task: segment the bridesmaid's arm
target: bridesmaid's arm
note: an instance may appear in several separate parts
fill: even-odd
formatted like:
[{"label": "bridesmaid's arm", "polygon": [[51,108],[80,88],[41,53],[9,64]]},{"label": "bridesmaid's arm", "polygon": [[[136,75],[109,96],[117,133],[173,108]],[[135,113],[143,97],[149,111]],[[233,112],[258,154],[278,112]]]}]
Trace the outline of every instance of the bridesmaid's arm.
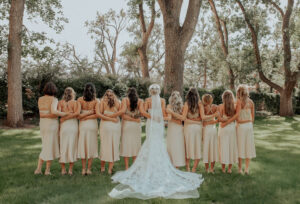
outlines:
[{"label": "bridesmaid's arm", "polygon": [[51,106],[51,114],[53,114],[59,116],[64,116],[68,115],[68,113],[62,112],[57,110],[58,105],[58,101],[55,97],[52,101]]},{"label": "bridesmaid's arm", "polygon": [[140,122],[140,118],[135,118],[128,116],[130,115],[124,114],[122,116],[123,121],[124,120],[135,122]]},{"label": "bridesmaid's arm", "polygon": [[236,111],[235,115],[226,121],[227,122],[221,123],[221,127],[224,128],[225,127],[232,122],[238,118],[240,111],[241,106],[239,101],[237,101],[236,110]]},{"label": "bridesmaid's arm", "polygon": [[103,114],[104,112],[104,107],[103,100],[102,100],[96,104],[96,114],[97,118],[99,118],[103,120],[115,122],[118,122],[118,120],[119,119],[115,118],[108,117]]},{"label": "bridesmaid's arm", "polygon": [[141,99],[139,106],[139,110],[142,115],[143,116],[149,119],[151,118],[151,116],[147,111],[146,113],[145,109],[148,110],[148,108],[146,106],[146,102],[143,102]]},{"label": "bridesmaid's arm", "polygon": [[200,121],[196,121],[188,119],[187,118],[184,122],[186,123],[184,124],[197,124],[201,125],[203,123]]},{"label": "bridesmaid's arm", "polygon": [[182,115],[184,114],[179,114],[174,112],[171,108],[170,105],[168,105],[166,111],[168,114],[169,116],[170,114],[172,118],[173,115],[174,117],[180,119],[182,121],[184,121],[186,118]]},{"label": "bridesmaid's arm", "polygon": [[252,123],[254,123],[255,117],[255,106],[252,100],[250,100],[251,104],[251,111],[252,119]]},{"label": "bridesmaid's arm", "polygon": [[126,112],[127,106],[127,102],[126,100],[128,99],[124,98],[122,101],[121,105],[121,109],[119,104],[119,111],[110,115],[105,115],[111,118],[115,118],[119,116],[120,116]]},{"label": "bridesmaid's arm", "polygon": [[80,115],[81,107],[79,102],[77,102],[73,105],[75,105],[75,112],[67,116],[61,117],[60,121],[63,122],[70,119],[76,118]]},{"label": "bridesmaid's arm", "polygon": [[218,112],[213,113],[215,114],[207,115],[205,114],[203,104],[201,103],[199,103],[200,117],[201,115],[202,120],[205,120],[213,118],[217,116],[218,114]]}]

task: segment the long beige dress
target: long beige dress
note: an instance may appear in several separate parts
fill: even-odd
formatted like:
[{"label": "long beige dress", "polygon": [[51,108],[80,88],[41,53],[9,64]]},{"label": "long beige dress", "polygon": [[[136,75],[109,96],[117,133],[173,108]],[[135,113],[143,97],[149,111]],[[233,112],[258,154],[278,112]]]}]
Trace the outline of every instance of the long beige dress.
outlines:
[{"label": "long beige dress", "polygon": [[[192,124],[186,123],[188,124],[184,124],[184,133],[186,149],[186,158],[189,159],[201,159],[202,155],[201,147],[202,145],[202,125],[198,124]],[[199,113],[197,112],[193,114],[189,112],[188,111],[187,118],[189,119],[199,118]]]},{"label": "long beige dress", "polygon": [[[121,132],[121,126],[120,122],[114,123],[116,122],[101,120],[100,125],[100,157],[101,161],[112,162],[118,161],[120,159],[119,156],[120,156],[119,151]],[[115,112],[108,111],[104,111],[104,114],[110,115],[118,111],[116,109]]]},{"label": "long beige dress", "polygon": [[[42,141],[42,149],[39,158],[45,161],[50,161],[59,158],[59,127],[59,123],[57,118],[40,118],[40,133]],[[57,98],[50,96],[44,96],[39,98],[38,104],[40,112],[40,113],[47,114],[56,114],[57,110],[58,101]]]},{"label": "long beige dress", "polygon": [[[130,157],[137,156],[139,151],[141,147],[141,134],[142,132],[141,127],[141,123],[139,122],[135,122],[126,120],[122,120],[121,135],[120,156],[126,157]],[[139,118],[140,116],[139,110],[137,109],[133,112],[132,112],[127,108],[126,112],[124,113],[126,114],[133,118]]]},{"label": "long beige dress", "polygon": [[[217,129],[215,124],[211,124],[209,125],[205,125],[207,126],[203,127],[203,162],[206,163],[217,162],[219,158],[218,157],[219,154],[218,149],[218,136]],[[213,120],[213,118],[205,120],[205,121],[209,121]]]},{"label": "long beige dress", "polygon": [[[231,123],[224,127],[225,128],[220,127],[219,130],[218,134],[219,140],[219,155],[220,163],[223,164],[233,164],[238,162],[238,154],[236,136],[236,127],[235,122],[231,122]],[[222,116],[225,118],[228,116]]]},{"label": "long beige dress", "polygon": [[[77,160],[78,137],[79,129],[78,120],[75,118],[64,121],[60,126],[60,158],[59,162],[62,163],[72,163],[76,161],[78,161]],[[76,111],[75,108],[76,101],[70,101],[66,102],[63,100],[61,101],[60,102],[61,110],[64,112],[70,112],[74,113]]]},{"label": "long beige dress", "polygon": [[169,121],[168,123],[167,136],[166,140],[167,142],[167,150],[171,160],[172,164],[177,167],[184,166],[185,166],[185,146],[183,130],[183,125],[172,121]]},{"label": "long beige dress", "polygon": [[[249,123],[237,124],[237,135],[238,153],[238,157],[243,159],[248,158],[255,158],[256,156],[255,144],[254,142],[253,123],[251,122],[247,122]],[[243,109],[241,109],[239,116],[239,120],[252,120],[250,104],[248,102]]]},{"label": "long beige dress", "polygon": [[[97,119],[87,119],[89,120],[81,121],[79,123],[79,128],[78,149],[78,158],[83,159],[98,158],[98,138],[97,140],[98,132],[98,123]],[[84,101],[82,97],[81,96],[78,100],[78,101],[81,105],[81,113],[83,113],[91,110],[95,110],[96,104],[97,104],[97,100],[89,101],[91,102]]]}]

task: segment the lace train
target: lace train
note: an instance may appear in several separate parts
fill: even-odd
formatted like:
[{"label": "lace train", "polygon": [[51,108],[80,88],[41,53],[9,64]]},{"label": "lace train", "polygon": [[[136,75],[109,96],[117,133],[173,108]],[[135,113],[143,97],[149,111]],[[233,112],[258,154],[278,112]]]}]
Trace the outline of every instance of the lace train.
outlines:
[{"label": "lace train", "polygon": [[155,99],[152,99],[152,103],[151,118],[156,118],[158,121],[151,120],[147,122],[147,137],[134,163],[128,170],[117,172],[112,178],[113,182],[119,182],[120,184],[115,187],[109,194],[110,197],[119,199],[127,197],[131,197],[141,199],[148,199],[158,197],[170,198],[174,199],[195,198],[200,197],[197,189],[203,181],[202,175],[194,173],[180,171],[173,166],[168,155],[164,138],[164,126],[161,114],[161,106],[158,113],[155,113],[153,101]]}]

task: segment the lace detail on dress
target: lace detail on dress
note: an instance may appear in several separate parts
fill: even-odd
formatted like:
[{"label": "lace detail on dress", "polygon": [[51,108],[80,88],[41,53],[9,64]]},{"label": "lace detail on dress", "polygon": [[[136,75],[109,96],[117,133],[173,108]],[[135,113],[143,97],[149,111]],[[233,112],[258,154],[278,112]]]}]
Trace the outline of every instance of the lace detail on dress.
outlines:
[{"label": "lace detail on dress", "polygon": [[127,170],[118,172],[112,177],[113,182],[119,182],[120,184],[115,187],[109,194],[111,197],[120,199],[127,197],[132,197],[142,199],[147,199],[159,197],[178,199],[189,198],[196,198],[200,196],[197,189],[203,181],[201,174],[180,171],[173,166],[168,155],[164,138],[164,122],[162,113],[160,97],[156,95],[152,97],[152,106],[150,111],[151,115],[151,119],[149,123],[147,123],[147,136],[135,161],[131,167]]}]

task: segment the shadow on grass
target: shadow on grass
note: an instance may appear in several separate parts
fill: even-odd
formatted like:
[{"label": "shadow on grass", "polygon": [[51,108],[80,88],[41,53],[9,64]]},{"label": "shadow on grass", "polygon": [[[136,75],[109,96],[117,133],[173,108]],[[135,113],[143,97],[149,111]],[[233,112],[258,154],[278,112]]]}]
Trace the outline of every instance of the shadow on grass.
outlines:
[{"label": "shadow on grass", "polygon": [[[0,130],[0,157],[1,161],[0,172],[0,203],[134,203],[228,203],[296,203],[300,201],[299,179],[299,171],[300,167],[299,158],[300,154],[296,152],[291,151],[291,146],[300,146],[299,124],[300,118],[290,119],[273,117],[275,118],[260,119],[256,120],[255,127],[255,132],[257,156],[251,163],[251,173],[249,176],[237,174],[237,167],[235,164],[233,175],[222,174],[220,168],[220,163],[216,167],[216,172],[214,175],[204,173],[204,165],[201,163],[197,173],[202,173],[205,180],[199,189],[200,198],[196,199],[175,200],[157,199],[153,199],[144,201],[135,199],[128,199],[118,200],[112,199],[107,195],[116,184],[112,184],[109,174],[99,174],[100,164],[99,158],[94,160],[93,169],[93,175],[89,176],[80,176],[81,166],[80,161],[76,162],[74,168],[74,176],[59,176],[60,168],[58,162],[54,160],[51,171],[54,175],[48,177],[44,176],[34,176],[33,172],[36,166],[37,159],[41,149],[41,142],[38,129],[14,130]],[[124,169],[124,163],[122,158],[121,161],[117,162],[114,169],[117,171]]]}]

